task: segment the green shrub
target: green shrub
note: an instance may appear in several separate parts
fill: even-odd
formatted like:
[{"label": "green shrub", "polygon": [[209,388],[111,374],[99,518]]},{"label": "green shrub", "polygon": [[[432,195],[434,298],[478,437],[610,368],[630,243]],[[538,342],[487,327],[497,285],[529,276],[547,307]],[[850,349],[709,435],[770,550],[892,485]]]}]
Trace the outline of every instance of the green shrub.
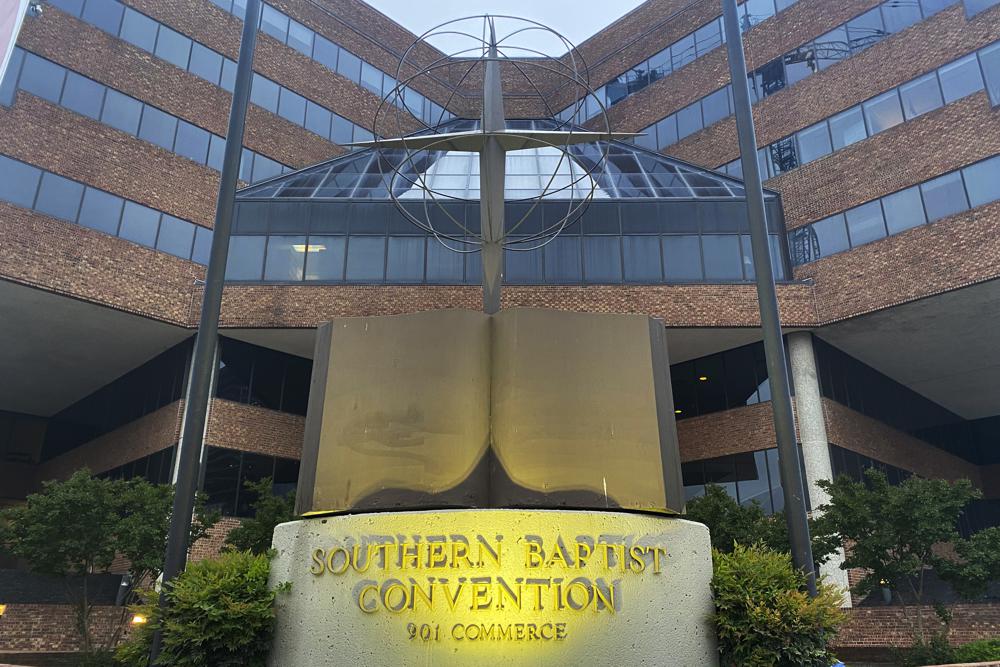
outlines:
[{"label": "green shrub", "polygon": [[772,551],[764,547],[736,545],[731,553],[713,552],[714,573],[712,585],[716,608],[715,620],[722,664],[726,666],[754,667],[828,667],[835,661],[826,647],[845,617],[839,606],[843,595],[836,587],[821,583],[818,596],[812,599],[804,592],[805,576],[794,568],[789,555]]},{"label": "green shrub", "polygon": [[953,656],[955,662],[973,663],[978,662],[996,661],[1000,660],[1000,638],[995,638],[977,641],[963,645],[954,649]]},{"label": "green shrub", "polygon": [[268,588],[269,560],[267,556],[234,551],[225,553],[214,559],[193,563],[169,585],[167,595],[169,604],[163,618],[151,604],[141,609],[150,615],[150,622],[138,629],[126,644],[119,648],[117,656],[120,661],[133,667],[145,667],[152,631],[159,626],[163,629],[162,648],[156,665],[172,666],[255,667],[265,665],[273,630],[275,592]]},{"label": "green shrub", "polygon": [[295,519],[294,508],[295,499],[294,494],[280,495],[273,495],[272,478],[268,477],[257,482],[245,481],[246,490],[254,499],[250,504],[253,516],[242,521],[240,525],[230,531],[225,541],[227,548],[243,551],[249,551],[256,554],[265,553],[270,549],[275,526]]}]

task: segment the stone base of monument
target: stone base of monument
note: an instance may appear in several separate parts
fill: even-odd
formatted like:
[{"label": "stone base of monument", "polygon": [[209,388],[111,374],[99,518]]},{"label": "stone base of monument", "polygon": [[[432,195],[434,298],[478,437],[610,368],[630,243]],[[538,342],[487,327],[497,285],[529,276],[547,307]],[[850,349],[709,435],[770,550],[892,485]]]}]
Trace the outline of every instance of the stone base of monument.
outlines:
[{"label": "stone base of monument", "polygon": [[269,664],[275,666],[352,665],[543,665],[602,664],[694,666],[717,665],[710,580],[712,575],[709,535],[706,526],[673,517],[620,512],[488,509],[373,513],[308,518],[277,526],[272,544],[277,551],[271,570],[271,585],[291,584],[277,595],[275,636]]}]

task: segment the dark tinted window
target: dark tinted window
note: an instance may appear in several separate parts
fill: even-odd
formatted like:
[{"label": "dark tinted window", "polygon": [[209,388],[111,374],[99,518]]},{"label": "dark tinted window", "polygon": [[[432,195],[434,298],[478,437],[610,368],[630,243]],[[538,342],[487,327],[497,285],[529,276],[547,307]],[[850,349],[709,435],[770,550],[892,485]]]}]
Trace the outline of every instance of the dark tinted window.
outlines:
[{"label": "dark tinted window", "polygon": [[176,132],[178,119],[149,105],[144,106],[138,136],[144,139],[172,151],[174,137]]},{"label": "dark tinted window", "polygon": [[347,250],[346,279],[356,281],[382,281],[384,277],[385,247],[385,237],[352,236],[349,240]]},{"label": "dark tinted window", "polygon": [[86,3],[83,10],[82,18],[86,21],[111,34],[116,35],[118,34],[125,8],[120,2],[109,2],[91,1]]},{"label": "dark tinted window", "polygon": [[739,237],[735,235],[706,235],[701,238],[705,264],[705,274],[707,279],[738,280],[743,278],[741,267],[741,254],[739,246]]},{"label": "dark tinted window", "polygon": [[157,249],[185,259],[190,257],[195,231],[194,225],[169,215],[163,214],[156,245]]},{"label": "dark tinted window", "polygon": [[149,52],[154,52],[158,27],[157,23],[148,17],[126,7],[119,36],[123,39]]},{"label": "dark tinted window", "polygon": [[920,185],[928,220],[932,222],[936,220],[964,210],[969,207],[960,173],[952,173],[937,178]]},{"label": "dark tinted window", "polygon": [[84,190],[84,185],[51,173],[44,173],[41,180],[41,184],[35,204],[35,209],[52,216],[75,222]]},{"label": "dark tinted window", "polygon": [[617,283],[622,281],[621,252],[621,239],[617,236],[600,237],[587,235],[584,239],[584,272],[587,282],[608,283]]},{"label": "dark tinted window", "polygon": [[213,83],[218,83],[220,79],[223,57],[214,51],[196,42],[192,46],[189,67],[189,71],[196,75]]},{"label": "dark tinted window", "polygon": [[306,99],[286,88],[281,88],[278,109],[278,114],[290,121],[299,125],[303,125],[305,120],[306,108]]},{"label": "dark tinted window", "polygon": [[104,98],[105,86],[72,72],[68,72],[62,97],[61,104],[76,112],[94,119],[99,119]]},{"label": "dark tinted window", "polygon": [[387,271],[386,279],[390,282],[421,282],[424,276],[425,238],[420,236],[411,236],[407,237],[392,237],[388,238]]},{"label": "dark tinted window", "polygon": [[696,235],[671,235],[662,237],[664,270],[667,281],[680,281],[699,280],[703,279],[700,242],[700,237]]},{"label": "dark tinted window", "polygon": [[910,228],[924,224],[926,220],[918,187],[913,187],[884,197],[882,201],[885,219],[889,234],[895,234]]},{"label": "dark tinted window", "polygon": [[0,181],[0,199],[27,208],[32,206],[41,176],[41,171],[36,168],[0,155],[0,173],[4,174]]},{"label": "dark tinted window", "polygon": [[977,91],[982,90],[984,86],[978,60],[975,54],[970,55],[940,68],[939,73],[945,103],[949,103]]},{"label": "dark tinted window", "polygon": [[877,200],[849,210],[845,214],[852,246],[858,246],[885,237],[886,233],[880,202]]},{"label": "dark tinted window", "polygon": [[156,55],[182,69],[187,69],[192,47],[192,41],[185,36],[165,26],[160,26],[155,51]]},{"label": "dark tinted window", "polygon": [[971,206],[976,207],[1000,199],[1000,157],[995,157],[967,168],[963,172]]},{"label": "dark tinted window", "polygon": [[82,225],[111,234],[117,234],[124,201],[120,198],[105,192],[88,187],[85,191],[78,221]]},{"label": "dark tinted window", "polygon": [[108,88],[101,117],[102,122],[132,135],[137,134],[143,105],[139,101]]},{"label": "dark tinted window", "polygon": [[119,235],[121,237],[149,247],[154,247],[156,240],[160,213],[154,210],[127,200],[125,203]]},{"label": "dark tinted window", "polygon": [[265,244],[266,237],[260,236],[235,236],[231,238],[226,271],[226,280],[260,280],[262,276]]},{"label": "dark tinted window", "polygon": [[277,113],[278,108],[279,88],[278,84],[255,73],[253,76],[253,81],[251,91],[251,101],[256,104],[272,112]]},{"label": "dark tinted window", "polygon": [[212,239],[212,232],[207,228],[196,226],[195,233],[195,239],[191,260],[204,265],[208,264]]},{"label": "dark tinted window", "polygon": [[19,87],[24,90],[54,103],[59,102],[66,70],[56,64],[30,53],[26,53],[19,82]]},{"label": "dark tinted window", "polygon": [[206,131],[183,120],[178,122],[174,152],[203,164],[206,162],[211,135]]}]

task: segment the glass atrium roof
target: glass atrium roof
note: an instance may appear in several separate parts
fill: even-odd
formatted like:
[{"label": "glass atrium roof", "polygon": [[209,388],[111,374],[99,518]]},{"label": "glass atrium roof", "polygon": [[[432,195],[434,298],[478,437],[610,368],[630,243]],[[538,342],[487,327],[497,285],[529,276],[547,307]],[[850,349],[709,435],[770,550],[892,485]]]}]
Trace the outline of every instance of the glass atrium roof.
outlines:
[{"label": "glass atrium roof", "polygon": [[[564,149],[549,147],[509,151],[506,157],[505,200],[522,200],[542,196],[543,200],[583,199],[594,188],[594,199],[651,198],[688,199],[743,199],[745,194],[741,181],[625,142],[615,140],[572,145]],[[407,160],[405,150],[394,148],[368,148],[259,183],[240,191],[238,199],[389,200],[388,188],[390,183],[399,199],[422,199],[427,196],[422,188],[431,188],[437,200],[477,200],[479,196],[479,159],[476,153],[451,150],[412,150]],[[555,120],[507,120],[507,130],[567,130],[568,126]],[[417,134],[464,132],[479,129],[479,120],[456,119]],[[767,198],[776,198],[776,193],[764,191]],[[393,171],[398,167],[400,172],[393,179]]]}]

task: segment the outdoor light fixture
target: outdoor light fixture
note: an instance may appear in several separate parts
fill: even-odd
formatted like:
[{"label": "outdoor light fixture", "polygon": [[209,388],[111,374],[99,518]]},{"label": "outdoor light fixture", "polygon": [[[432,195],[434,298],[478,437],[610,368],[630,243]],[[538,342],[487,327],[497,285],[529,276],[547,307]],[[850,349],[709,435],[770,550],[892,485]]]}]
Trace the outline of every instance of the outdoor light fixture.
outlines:
[{"label": "outdoor light fixture", "polygon": [[131,620],[131,625],[142,625],[147,623],[147,617],[141,614],[135,614]]},{"label": "outdoor light fixture", "polygon": [[295,252],[303,253],[308,252],[317,252],[326,250],[326,246],[321,244],[293,244],[292,247]]},{"label": "outdoor light fixture", "polygon": [[698,380],[704,382],[709,380],[708,376],[703,375],[698,377]]},{"label": "outdoor light fixture", "polygon": [[6,604],[0,604],[0,616],[1,618],[4,614],[6,610],[7,606]]},{"label": "outdoor light fixture", "polygon": [[682,414],[682,410],[680,409],[676,409],[674,410],[675,414]]}]

